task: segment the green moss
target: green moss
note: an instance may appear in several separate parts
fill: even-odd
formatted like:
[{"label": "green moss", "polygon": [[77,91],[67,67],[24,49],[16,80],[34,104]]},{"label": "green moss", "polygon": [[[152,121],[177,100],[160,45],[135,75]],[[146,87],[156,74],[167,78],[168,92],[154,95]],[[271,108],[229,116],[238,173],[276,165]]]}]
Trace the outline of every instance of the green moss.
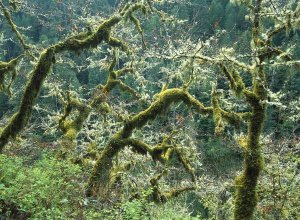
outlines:
[{"label": "green moss", "polygon": [[68,139],[73,140],[76,138],[77,134],[77,130],[75,128],[71,127],[68,129],[67,128],[67,132],[63,135]]},{"label": "green moss", "polygon": [[71,128],[72,126],[72,121],[70,120],[64,120],[63,122],[63,126],[65,130],[67,130]]},{"label": "green moss", "polygon": [[86,151],[87,151],[88,157],[89,158],[93,160],[94,160],[98,157],[99,153],[98,151],[99,151],[97,147],[97,143],[95,142],[91,142],[88,147]]},{"label": "green moss", "polygon": [[[9,93],[11,92],[9,91],[12,84],[15,79],[16,75],[16,67],[19,60],[22,56],[20,56],[18,57],[13,59],[8,62],[4,62],[0,61],[0,91],[3,91]],[[5,80],[10,73],[11,79],[7,86],[6,84],[5,86]]]},{"label": "green moss", "polygon": [[215,128],[215,134],[218,135],[222,134],[224,130],[225,126],[224,122],[222,118],[221,110],[218,106],[214,105],[213,104],[214,108],[213,106],[214,110],[213,111],[213,116]]},{"label": "green moss", "polygon": [[265,118],[265,113],[266,109],[265,105],[261,104],[262,99],[265,96],[259,93],[264,93],[262,84],[263,82],[259,81],[255,83],[253,91],[254,92],[246,90],[245,95],[247,100],[250,104],[252,108],[252,113],[248,125],[247,143],[245,147],[244,158],[244,166],[243,173],[236,178],[237,191],[236,189],[235,208],[234,215],[236,220],[240,219],[247,220],[251,220],[257,203],[257,197],[256,188],[259,175],[263,167],[263,161],[261,153],[260,137],[263,131],[263,125]]},{"label": "green moss", "polygon": [[244,173],[236,178],[236,184],[238,188],[238,190],[235,199],[235,219],[248,220],[252,219],[253,214],[254,210],[253,207],[255,207],[257,203],[257,197],[255,189],[256,184],[256,180],[254,183],[252,180],[252,178],[248,178]]},{"label": "green moss", "polygon": [[[60,158],[65,158],[67,157],[72,160],[74,159],[74,149],[76,145],[76,139],[78,134],[81,130],[84,122],[89,115],[91,111],[91,109],[87,106],[81,103],[80,103],[78,99],[76,102],[71,102],[76,105],[69,109],[70,113],[69,111],[64,115],[60,121],[60,127],[63,132],[63,135],[61,143],[62,147],[61,151],[58,152],[57,157]],[[76,109],[76,107],[78,112],[74,119],[67,119],[67,118],[66,114],[71,113],[71,109]]]},{"label": "green moss", "polygon": [[234,214],[236,219],[251,220],[257,203],[257,193],[256,189],[258,178],[263,166],[263,160],[261,155],[259,151],[256,151],[256,153],[248,153],[245,158],[244,165],[244,170],[242,174],[236,178],[235,182],[237,187],[235,198],[235,210]]},{"label": "green moss", "polygon": [[111,113],[111,108],[109,104],[106,102],[102,102],[104,103],[101,103],[97,109],[97,112],[98,110],[101,114],[105,115],[109,113],[110,111]]},{"label": "green moss", "polygon": [[31,115],[32,110],[38,96],[43,83],[50,70],[54,56],[54,51],[51,49],[45,49],[41,54],[39,60],[31,74],[32,75],[30,80],[26,87],[18,112],[13,116],[8,124],[4,129],[0,136],[0,153],[3,148],[10,138],[15,138],[18,133],[26,126],[29,119]]},{"label": "green moss", "polygon": [[110,172],[113,165],[112,162],[112,158],[119,152],[121,148],[125,146],[125,144],[122,140],[121,135],[118,133],[112,137],[108,144],[102,152],[94,167],[91,175],[90,176],[86,191],[87,196],[97,196],[101,195],[103,199],[108,196],[109,188],[110,176]]},{"label": "green moss", "polygon": [[182,89],[178,88],[168,89],[163,91],[157,95],[157,100],[149,107],[145,110],[132,117],[124,126],[122,134],[124,138],[131,136],[134,129],[140,128],[144,126],[147,122],[155,119],[159,115],[164,112],[169,108],[172,103],[181,102],[181,101],[188,105],[194,107],[198,112],[206,114],[207,113],[212,113],[212,108],[207,108],[200,102],[194,98],[186,91]]},{"label": "green moss", "polygon": [[233,68],[231,71],[228,67],[224,66],[226,65],[221,65],[222,70],[229,82],[231,90],[235,93],[237,97],[241,97],[241,95],[244,89],[245,89],[245,85],[242,78],[236,69]]},{"label": "green moss", "polygon": [[[143,127],[148,121],[153,120],[159,115],[164,112],[168,109],[172,103],[184,102],[185,104],[189,105],[199,112],[205,114],[214,112],[212,107],[206,107],[200,102],[193,97],[184,89],[175,88],[173,89],[167,89],[163,91],[157,95],[157,100],[152,103],[148,108],[132,117],[131,119],[126,122],[122,130],[115,134],[111,139],[102,152],[94,167],[88,183],[87,192],[88,195],[96,195],[102,191],[107,192],[108,188],[107,188],[109,180],[109,174],[112,167],[112,162],[113,158],[121,149],[130,144],[135,147],[137,151],[144,153],[149,152],[154,158],[163,159],[163,155],[169,147],[165,145],[158,146],[153,149],[147,145],[141,142],[131,140],[129,137],[131,136],[134,129],[138,129]],[[100,196],[107,196],[100,193]]]},{"label": "green moss", "polygon": [[0,7],[3,12],[4,15],[13,32],[14,32],[16,36],[20,42],[23,48],[24,49],[26,50],[30,48],[29,45],[26,44],[24,39],[23,37],[17,29],[17,27],[14,22],[13,23],[12,17],[9,11],[4,5],[1,0],[0,5]]},{"label": "green moss", "polygon": [[80,51],[86,49],[94,48],[104,41],[105,41],[112,46],[120,47],[125,50],[124,44],[120,41],[118,39],[118,43],[116,43],[117,40],[111,38],[110,34],[111,28],[122,20],[122,17],[116,15],[106,20],[100,24],[96,31],[92,32],[84,32],[74,36],[69,37],[69,38],[64,41],[52,46],[56,53],[66,51],[76,51],[74,52]]},{"label": "green moss", "polygon": [[178,188],[174,188],[166,192],[162,192],[159,188],[159,186],[158,182],[163,176],[167,174],[167,170],[166,170],[161,173],[157,175],[155,175],[150,181],[151,186],[152,184],[152,193],[151,193],[146,197],[150,198],[148,197],[152,198],[150,199],[157,203],[164,203],[171,199],[172,198],[176,197],[183,193],[189,191],[197,189],[193,186],[190,186]]},{"label": "green moss", "polygon": [[[105,41],[110,45],[114,47],[119,47],[127,52],[127,46],[121,41],[115,38],[111,37],[110,33],[112,28],[127,16],[135,11],[143,8],[143,4],[132,4],[122,10],[119,15],[112,16],[100,24],[96,31],[89,31],[80,33],[65,40],[46,49],[41,53],[38,61],[33,70],[31,79],[26,87],[19,110],[14,116],[8,125],[4,129],[0,136],[0,153],[10,138],[14,138],[26,125],[31,115],[32,109],[40,90],[53,62],[55,62],[55,54],[64,51],[70,51],[79,52],[84,49],[96,48],[101,42]],[[79,131],[83,123],[89,112],[85,110],[82,111],[73,123],[73,129]],[[16,29],[5,6],[1,3],[0,6],[14,31],[26,50],[26,43],[22,41],[22,37]],[[4,70],[1,66],[4,62],[0,62],[0,85],[3,89],[4,73],[8,70]],[[67,116],[65,116],[64,119],[59,122],[63,125],[63,121]],[[70,137],[74,137],[74,131],[71,134]]]},{"label": "green moss", "polygon": [[143,35],[143,32],[140,21],[133,15],[131,13],[129,16],[130,19],[134,24],[137,29],[138,32],[142,35]]}]

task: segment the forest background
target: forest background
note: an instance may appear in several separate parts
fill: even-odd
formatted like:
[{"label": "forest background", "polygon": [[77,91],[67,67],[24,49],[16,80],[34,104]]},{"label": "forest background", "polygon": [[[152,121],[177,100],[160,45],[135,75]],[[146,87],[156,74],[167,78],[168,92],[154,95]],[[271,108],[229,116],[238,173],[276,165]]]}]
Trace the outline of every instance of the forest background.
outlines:
[{"label": "forest background", "polygon": [[[94,0],[84,1],[58,0],[54,1],[25,0],[21,1],[1,1],[0,26],[0,134],[0,211],[2,219],[233,219],[299,219],[299,193],[300,73],[299,69],[300,49],[299,43],[300,7],[298,1],[238,1],[216,0],[164,1],[127,1],[114,1]],[[263,106],[267,106],[263,131],[260,136],[260,152],[264,161],[252,201],[248,201],[256,209],[245,214],[238,211],[237,176],[241,175],[247,154],[246,139],[248,114],[240,115],[249,109],[249,105],[240,99],[248,94],[240,94],[242,89],[255,87],[249,74],[252,70],[244,65],[255,56],[259,48],[269,48],[268,43],[255,42],[255,16],[251,15],[251,4],[257,7],[258,2],[265,8],[272,8],[261,13],[261,40],[265,39],[263,33],[284,22],[284,27],[272,39],[272,49],[263,57],[268,85],[264,89]],[[91,36],[99,30],[108,30],[109,34],[98,41]],[[239,68],[244,84],[239,84],[234,71]],[[44,69],[48,69],[44,79],[32,77],[37,73],[42,75]],[[236,123],[237,116],[247,121]],[[35,86],[40,79],[42,88]]]}]

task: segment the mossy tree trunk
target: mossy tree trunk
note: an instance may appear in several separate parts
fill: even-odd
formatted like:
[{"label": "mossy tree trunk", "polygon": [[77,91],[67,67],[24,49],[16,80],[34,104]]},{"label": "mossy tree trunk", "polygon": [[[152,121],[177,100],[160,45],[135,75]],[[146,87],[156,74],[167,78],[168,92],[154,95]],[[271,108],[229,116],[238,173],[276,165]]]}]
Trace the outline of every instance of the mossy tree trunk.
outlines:
[{"label": "mossy tree trunk", "polygon": [[251,101],[252,114],[248,123],[248,128],[247,141],[246,146],[244,150],[244,167],[241,175],[236,178],[236,187],[234,219],[239,220],[239,219],[244,220],[252,219],[253,214],[257,203],[257,194],[256,189],[259,176],[261,171],[263,167],[263,160],[261,152],[261,145],[260,140],[263,130],[263,126],[265,118],[266,106],[261,103],[263,97],[261,97],[255,91],[254,96]]},{"label": "mossy tree trunk", "polygon": [[[4,128],[0,134],[0,153],[11,138],[14,139],[26,126],[31,116],[32,110],[34,106],[44,82],[50,71],[52,66],[55,62],[55,55],[67,51],[72,52],[76,52],[97,47],[101,43],[105,42],[112,47],[118,47],[125,51],[128,51],[127,46],[120,40],[112,36],[111,35],[112,28],[124,19],[130,17],[136,10],[146,10],[146,6],[137,2],[136,4],[128,4],[118,13],[103,21],[95,31],[82,32],[70,37],[63,41],[53,45],[44,50],[41,53],[37,63],[34,68],[30,73],[31,77],[25,89],[19,109],[11,118],[9,123]],[[20,33],[17,31],[16,26],[13,22],[11,16],[0,0],[0,6],[4,13],[11,27],[26,50],[30,48],[24,41]],[[2,68],[5,63],[0,61],[0,87],[4,87],[2,77],[4,75],[8,72],[15,72],[15,64],[11,66],[14,68]],[[74,133],[79,133],[76,129]],[[81,120],[78,124],[83,123]]]},{"label": "mossy tree trunk", "polygon": [[253,8],[254,17],[252,30],[253,50],[254,54],[252,76],[252,81],[253,87],[252,91],[245,91],[244,93],[248,102],[252,109],[250,119],[248,123],[247,139],[246,146],[244,150],[244,162],[242,174],[236,177],[235,183],[237,188],[236,189],[235,201],[234,220],[248,220],[252,219],[257,203],[257,184],[260,173],[263,168],[263,160],[261,152],[261,145],[260,141],[263,131],[266,109],[266,104],[264,104],[267,97],[267,90],[266,92],[267,85],[264,67],[263,67],[262,63],[267,57],[260,52],[265,46],[261,42],[261,19],[260,17],[262,0],[256,0],[254,3],[254,10]]},{"label": "mossy tree trunk", "polygon": [[[134,130],[143,128],[146,124],[148,122],[155,119],[156,117],[164,112],[174,103],[182,102],[192,107],[197,112],[201,114],[214,114],[216,106],[210,107],[206,107],[200,102],[188,93],[186,89],[176,88],[171,89],[167,89],[161,92],[157,96],[157,100],[152,103],[148,108],[134,116],[124,124],[123,129],[114,135],[103,150],[93,169],[92,173],[90,177],[86,192],[88,196],[97,196],[105,200],[108,195],[110,178],[110,173],[112,169],[112,163],[114,158],[120,150],[127,146],[133,147],[135,151],[149,153],[154,158],[161,158],[165,153],[164,149],[155,150],[140,144],[136,140],[134,144],[130,138]],[[237,125],[244,115],[240,114],[230,113],[220,109],[218,109],[219,114],[224,120],[234,122],[232,123]],[[190,170],[189,166],[183,162],[183,165],[187,171]]]},{"label": "mossy tree trunk", "polygon": [[[279,60],[278,64],[286,66],[298,65],[299,61],[293,60],[291,54],[285,51],[285,46],[278,46],[274,45],[273,40],[274,36],[285,31],[290,32],[292,27],[297,28],[299,27],[300,4],[295,5],[294,11],[290,11],[288,16],[283,12],[280,13],[276,12],[276,16],[280,16],[284,22],[277,24],[272,27],[264,28],[262,20],[265,19],[264,8],[268,7],[268,3],[261,0],[256,0],[250,3],[248,2],[243,3],[249,6],[250,16],[252,24],[251,49],[251,54],[248,56],[253,58],[249,63],[238,60],[230,55],[224,59],[209,57],[201,54],[189,56],[194,59],[198,59],[203,63],[207,63],[220,66],[222,71],[227,79],[229,84],[230,88],[236,96],[238,98],[244,99],[251,109],[249,113],[245,115],[248,127],[246,139],[241,141],[241,145],[244,150],[244,157],[242,173],[236,177],[235,184],[236,190],[234,208],[234,220],[249,220],[253,218],[258,200],[256,190],[259,176],[263,168],[263,162],[261,140],[263,133],[264,124],[267,107],[269,87],[266,77],[266,71],[273,65],[268,61],[278,62],[274,60]],[[217,134],[223,130],[224,124],[220,116],[221,110],[216,93],[216,96],[212,98],[214,109],[214,119]],[[245,72],[251,75],[252,79],[252,86],[246,87],[240,71]],[[234,122],[228,121],[231,125]]]}]

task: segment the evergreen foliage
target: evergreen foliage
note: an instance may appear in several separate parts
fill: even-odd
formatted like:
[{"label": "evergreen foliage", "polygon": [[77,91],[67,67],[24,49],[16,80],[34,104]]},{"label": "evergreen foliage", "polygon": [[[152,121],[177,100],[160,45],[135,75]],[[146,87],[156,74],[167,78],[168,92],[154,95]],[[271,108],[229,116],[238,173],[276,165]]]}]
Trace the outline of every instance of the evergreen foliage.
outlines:
[{"label": "evergreen foliage", "polygon": [[7,219],[228,219],[242,220],[259,219],[297,219],[299,215],[299,184],[300,86],[300,49],[299,45],[300,5],[299,1],[235,0],[126,0],[118,1],[96,0],[58,0],[54,1],[38,0],[0,0],[0,218]]}]

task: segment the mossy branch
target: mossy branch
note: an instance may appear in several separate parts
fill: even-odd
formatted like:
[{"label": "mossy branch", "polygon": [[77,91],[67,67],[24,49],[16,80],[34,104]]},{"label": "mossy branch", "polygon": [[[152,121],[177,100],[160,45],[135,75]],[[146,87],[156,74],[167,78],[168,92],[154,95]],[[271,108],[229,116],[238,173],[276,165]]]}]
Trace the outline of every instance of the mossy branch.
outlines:
[{"label": "mossy branch", "polygon": [[104,41],[105,41],[112,46],[121,47],[121,49],[126,50],[127,49],[122,42],[110,36],[111,29],[122,20],[127,12],[131,13],[144,7],[140,4],[131,4],[119,14],[113,16],[102,22],[94,32],[84,32],[68,38],[65,40],[46,49],[41,53],[37,63],[32,72],[32,77],[26,87],[18,112],[13,115],[9,123],[3,130],[0,135],[0,152],[1,152],[10,139],[15,137],[28,123],[34,105],[44,81],[48,74],[52,65],[55,60],[55,54],[65,51],[73,51],[77,52],[84,49],[94,48]]},{"label": "mossy branch", "polygon": [[9,11],[5,6],[2,1],[3,0],[0,0],[0,7],[12,30],[16,35],[16,36],[20,42],[24,50],[26,50],[30,48],[30,46],[25,42],[24,38],[17,29],[17,27],[13,21],[12,17]]},{"label": "mossy branch", "polygon": [[[62,157],[71,156],[72,153],[76,145],[76,139],[78,134],[81,130],[84,123],[89,116],[93,109],[94,109],[103,115],[107,114],[110,110],[109,106],[106,102],[106,98],[113,89],[119,86],[122,91],[132,94],[137,97],[139,96],[136,91],[117,78],[127,72],[132,71],[132,68],[125,67],[119,70],[115,71],[114,69],[117,63],[116,53],[114,53],[113,59],[108,69],[108,78],[106,84],[103,86],[98,85],[97,87],[100,87],[100,90],[98,94],[92,98],[86,103],[84,103],[78,99],[71,97],[69,93],[67,93],[67,99],[65,103],[65,111],[62,117],[59,122],[59,128],[63,131],[62,144],[63,145],[58,157]],[[69,117],[74,111],[77,111],[74,119],[68,119]]]},{"label": "mossy branch", "polygon": [[84,49],[88,49],[97,47],[101,43],[104,41],[108,44],[113,47],[120,47],[123,51],[128,52],[128,47],[120,40],[111,36],[111,29],[130,14],[131,14],[135,11],[142,9],[146,6],[142,4],[137,3],[135,4],[128,5],[123,8],[119,14],[115,15],[101,23],[98,28],[94,31],[84,32],[78,34],[70,37],[64,41],[53,46],[55,53],[66,51],[80,51]]},{"label": "mossy branch", "polygon": [[235,93],[237,97],[240,97],[242,93],[245,88],[245,85],[242,78],[238,72],[234,68],[230,70],[228,70],[230,69],[223,64],[220,64],[220,66],[222,70],[229,82],[231,90]]},{"label": "mossy branch", "polygon": [[154,160],[158,160],[162,162],[165,162],[164,154],[165,154],[167,150],[171,148],[172,146],[168,144],[159,144],[153,147],[140,140],[130,138],[126,139],[126,145],[133,147],[132,151],[140,154],[145,155],[149,154],[153,159]]},{"label": "mossy branch", "polygon": [[236,192],[235,196],[234,219],[237,220],[243,219],[244,220],[248,220],[252,219],[258,199],[256,189],[259,176],[262,169],[263,163],[261,152],[260,138],[263,131],[263,126],[265,118],[266,106],[262,102],[266,97],[266,79],[264,67],[260,64],[268,59],[268,55],[262,53],[268,46],[261,38],[261,19],[260,15],[262,4],[262,0],[256,0],[255,3],[253,27],[252,28],[252,38],[254,45],[253,51],[256,55],[253,61],[255,68],[252,73],[253,83],[253,87],[251,90],[245,89],[243,91],[247,101],[250,105],[252,109],[251,115],[248,123],[247,142],[244,153],[244,161],[242,174],[236,177]]},{"label": "mossy branch", "polygon": [[144,32],[141,26],[141,24],[139,20],[132,14],[131,15],[130,13],[129,18],[133,23],[135,26],[139,34],[141,35],[143,47],[147,47],[146,46],[144,39]]},{"label": "mossy branch", "polygon": [[233,126],[238,129],[240,128],[240,125],[242,121],[247,121],[252,113],[244,112],[239,113],[237,112],[231,111],[227,111],[221,108],[219,101],[221,93],[218,91],[213,87],[211,97],[212,95],[211,101],[212,99],[213,113],[215,128],[215,134],[220,136],[223,132],[226,124],[227,123]]},{"label": "mossy branch", "polygon": [[153,120],[159,115],[165,111],[171,104],[179,102],[183,102],[188,105],[192,107],[198,112],[203,114],[207,114],[212,113],[213,109],[212,107],[206,107],[186,91],[182,89],[178,88],[172,89],[167,89],[163,91],[157,95],[157,100],[151,104],[151,106],[145,110],[134,116],[125,124],[122,133],[122,138],[130,137],[133,131],[133,130],[141,128],[149,121]]},{"label": "mossy branch", "polygon": [[180,161],[187,172],[188,173],[190,174],[192,181],[193,182],[197,181],[196,180],[195,170],[194,169],[191,164],[189,160],[185,157],[184,156],[177,145],[175,145],[175,147],[173,151],[174,151],[174,153],[177,157],[179,161]]},{"label": "mossy branch", "polygon": [[252,71],[253,70],[253,66],[251,66],[248,64],[240,61],[236,59],[230,57],[220,58],[214,58],[207,56],[199,54],[195,55],[191,55],[193,56],[187,55],[180,55],[173,58],[190,58],[195,60],[195,62],[202,65],[203,64],[210,64],[223,65],[226,63],[227,63],[231,64],[240,69],[248,71]]},{"label": "mossy branch", "polygon": [[191,176],[192,181],[195,182],[196,178],[194,170],[190,163],[188,159],[184,157],[183,153],[180,151],[180,147],[174,142],[173,137],[176,132],[177,131],[173,131],[170,135],[164,136],[162,142],[152,147],[143,142],[139,140],[136,140],[128,139],[132,141],[128,144],[134,147],[133,151],[134,150],[140,151],[143,153],[148,153],[152,156],[153,160],[158,160],[163,163],[165,163],[176,157],[181,164],[182,164],[185,169]]},{"label": "mossy branch", "polygon": [[158,144],[153,147],[147,144],[140,140],[128,138],[126,140],[126,145],[129,146],[133,147],[132,151],[145,155],[148,153],[153,159],[153,160],[157,160],[163,163],[165,163],[171,160],[172,158],[177,157],[178,161],[182,164],[185,169],[191,176],[192,181],[194,182],[196,178],[195,175],[194,170],[191,165],[189,161],[181,154],[183,153],[179,151],[179,147],[175,144],[174,143],[170,143],[165,138],[162,143]]},{"label": "mossy branch", "polygon": [[49,72],[54,60],[54,49],[45,49],[41,54],[38,62],[35,67],[31,73],[32,77],[26,87],[18,112],[13,115],[8,124],[3,130],[0,135],[0,152],[3,150],[4,146],[8,143],[9,139],[14,138],[27,124],[31,115],[33,107],[37,98],[43,83]]},{"label": "mossy branch", "polygon": [[148,197],[155,201],[157,203],[164,203],[171,199],[176,197],[185,192],[194,190],[197,188],[194,186],[189,186],[177,188],[174,188],[168,191],[164,192],[163,192],[159,189],[159,185],[158,182],[165,174],[165,172],[162,172],[162,173],[155,176],[150,180],[150,184],[152,185],[152,192]]},{"label": "mossy branch", "polygon": [[[16,77],[16,67],[18,62],[23,55],[21,55],[13,59],[8,62],[4,62],[0,61],[0,91],[2,91],[7,92],[10,96],[10,88],[12,84]],[[5,84],[5,79],[8,74],[11,74],[11,79],[7,86]]]},{"label": "mossy branch", "polygon": [[[87,195],[91,196],[94,195],[98,195],[100,189],[106,188],[108,191],[109,175],[110,171],[112,167],[112,161],[114,156],[122,149],[129,144],[128,141],[132,142],[131,144],[135,144],[136,148],[141,152],[150,152],[155,155],[154,151],[152,151],[150,147],[140,142],[135,141],[134,143],[132,141],[134,140],[129,139],[135,129],[139,129],[143,127],[147,122],[155,119],[159,115],[163,113],[167,109],[174,103],[182,102],[192,107],[198,112],[202,114],[213,114],[213,107],[206,107],[200,102],[187,92],[186,90],[177,88],[172,89],[167,89],[163,91],[157,95],[157,100],[152,103],[147,109],[137,114],[127,121],[122,129],[112,137],[102,152],[94,167],[91,175],[89,181],[87,188]],[[164,151],[165,146],[160,150]]]},{"label": "mossy branch", "polygon": [[[300,6],[298,3],[298,5],[292,13],[291,11],[289,16],[287,16],[288,18],[285,22],[279,25],[278,25],[273,29],[268,31],[267,33],[267,37],[268,41],[271,41],[273,37],[277,35],[286,30],[286,29],[294,26],[294,27],[298,25],[299,27],[300,21]],[[286,12],[284,15],[286,16]],[[287,31],[289,31],[288,29]]]},{"label": "mossy branch", "polygon": [[[65,106],[63,115],[59,121],[59,128],[62,130],[63,134],[62,143],[62,147],[57,156],[60,158],[65,158],[66,156],[70,156],[69,154],[74,151],[75,145],[76,145],[75,140],[78,134],[81,130],[84,122],[89,115],[91,111],[92,110],[90,106],[85,103],[82,103],[79,99],[73,98],[69,92],[66,93],[67,99],[68,100],[64,101]],[[75,111],[77,111],[77,116],[73,119],[68,119],[68,117]]]}]

